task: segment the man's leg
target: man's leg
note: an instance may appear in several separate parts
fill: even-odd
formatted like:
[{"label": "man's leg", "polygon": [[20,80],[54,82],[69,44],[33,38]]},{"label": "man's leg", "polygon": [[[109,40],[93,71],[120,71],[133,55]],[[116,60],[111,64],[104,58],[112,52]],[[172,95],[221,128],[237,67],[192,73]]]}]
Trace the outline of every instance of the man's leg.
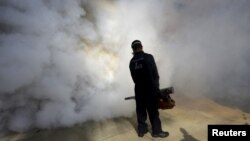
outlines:
[{"label": "man's leg", "polygon": [[148,104],[147,109],[149,115],[149,119],[152,127],[152,132],[154,133],[158,133],[162,131],[161,122],[159,116],[158,106],[156,102],[151,103],[153,102],[151,101],[152,102]]},{"label": "man's leg", "polygon": [[139,136],[143,136],[144,134],[148,132],[148,128],[146,123],[147,115],[145,103],[141,100],[136,100],[136,111],[137,115],[138,129],[138,134]]},{"label": "man's leg", "polygon": [[150,122],[152,126],[152,133],[153,131],[152,136],[155,137],[166,137],[170,134],[167,132],[162,131],[161,122],[159,116],[158,106],[158,102],[156,99],[155,101],[151,101],[150,105],[149,103],[147,107],[147,108],[149,115]]}]

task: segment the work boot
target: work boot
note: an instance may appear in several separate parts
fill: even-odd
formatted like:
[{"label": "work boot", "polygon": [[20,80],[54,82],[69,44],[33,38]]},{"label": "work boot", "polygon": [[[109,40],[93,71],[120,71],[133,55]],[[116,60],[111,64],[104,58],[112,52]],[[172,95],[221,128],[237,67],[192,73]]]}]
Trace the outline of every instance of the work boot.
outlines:
[{"label": "work boot", "polygon": [[168,134],[170,133],[163,131],[162,131],[158,133],[154,133],[153,132],[152,137],[159,137],[164,138],[170,135]]},{"label": "work boot", "polygon": [[143,131],[138,131],[138,135],[139,137],[143,137],[145,133],[146,134],[148,131],[149,130],[145,130]]}]

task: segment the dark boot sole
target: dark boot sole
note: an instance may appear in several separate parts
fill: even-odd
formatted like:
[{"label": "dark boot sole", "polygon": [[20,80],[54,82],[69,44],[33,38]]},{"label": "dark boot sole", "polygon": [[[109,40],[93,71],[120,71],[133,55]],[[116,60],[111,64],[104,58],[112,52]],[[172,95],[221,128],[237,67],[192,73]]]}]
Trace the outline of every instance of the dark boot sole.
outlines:
[{"label": "dark boot sole", "polygon": [[152,137],[157,138],[157,137],[161,138],[165,138],[169,136],[169,132],[168,134],[167,132],[165,136],[156,135],[152,134]]}]

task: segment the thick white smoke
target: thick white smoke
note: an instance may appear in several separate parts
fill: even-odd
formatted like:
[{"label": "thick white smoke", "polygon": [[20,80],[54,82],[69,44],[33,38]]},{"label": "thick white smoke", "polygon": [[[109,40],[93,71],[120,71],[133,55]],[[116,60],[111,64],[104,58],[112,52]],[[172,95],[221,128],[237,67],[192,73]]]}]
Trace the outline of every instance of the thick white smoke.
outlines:
[{"label": "thick white smoke", "polygon": [[[128,76],[122,79],[118,77],[122,77],[124,72],[128,75],[127,70],[128,65],[121,61],[121,54],[120,37],[113,33],[111,33],[114,27],[109,22],[112,18],[112,12],[108,8],[113,5],[104,5],[109,3],[80,1],[76,0],[72,1],[62,0],[29,0],[21,1],[12,0],[1,1],[1,25],[0,78],[0,91],[1,95],[0,99],[1,115],[0,120],[2,129],[8,129],[16,131],[24,131],[33,127],[44,128],[50,128],[62,126],[70,126],[80,122],[92,119],[97,120],[117,116],[130,116],[134,108],[133,102],[123,102],[125,96],[132,95],[133,91],[129,88],[133,84],[125,83],[130,81]],[[120,70],[126,65],[126,70]]]},{"label": "thick white smoke", "polygon": [[176,3],[176,7],[178,10],[178,19],[180,24],[171,40],[166,42],[171,48],[171,61],[175,67],[173,82],[180,91],[188,95],[197,94],[205,94],[219,102],[228,105],[239,108],[247,112],[250,112],[249,107],[250,93],[250,60],[249,56],[250,50],[250,43],[249,39],[250,35],[250,13],[249,8],[250,2],[246,0],[225,0],[219,1],[215,0],[205,1],[196,0],[184,1],[180,1]]},{"label": "thick white smoke", "polygon": [[133,95],[133,83],[129,73],[128,64],[132,56],[130,45],[134,39],[141,39],[145,51],[154,54],[160,74],[161,87],[174,85],[178,93],[191,94],[206,94],[214,98],[218,96],[238,106],[246,107],[249,100],[250,68],[249,58],[250,48],[250,31],[249,27],[250,21],[249,9],[250,3],[246,0],[209,0],[161,0],[157,1],[151,0],[95,0],[91,1],[85,0],[1,0],[0,5],[0,119],[1,130],[24,131],[33,128],[53,128],[63,126],[69,126],[89,120],[98,120],[120,116],[130,116],[134,111],[134,101],[123,101],[124,97]]}]

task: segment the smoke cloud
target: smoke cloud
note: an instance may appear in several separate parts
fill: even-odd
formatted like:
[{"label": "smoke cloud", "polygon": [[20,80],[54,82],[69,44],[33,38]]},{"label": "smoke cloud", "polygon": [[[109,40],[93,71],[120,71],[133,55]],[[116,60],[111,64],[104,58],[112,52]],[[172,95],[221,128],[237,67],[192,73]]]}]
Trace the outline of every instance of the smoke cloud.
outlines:
[{"label": "smoke cloud", "polygon": [[142,41],[145,51],[154,55],[159,70],[161,87],[174,86],[177,94],[198,95],[206,95],[225,104],[233,105],[249,112],[250,72],[250,43],[249,39],[250,33],[250,13],[249,8],[250,2],[246,0],[167,0],[154,1],[150,0],[97,0],[93,1],[83,0],[25,0],[21,1],[15,0],[2,0],[0,4],[0,117],[0,131],[9,130],[21,132],[34,128],[53,128],[65,126],[71,126],[89,120],[100,120],[108,118],[123,116],[131,116],[135,110],[134,101],[123,101],[124,97],[133,95],[133,84],[128,67],[129,61],[132,56],[130,45],[133,40],[138,39]]}]

